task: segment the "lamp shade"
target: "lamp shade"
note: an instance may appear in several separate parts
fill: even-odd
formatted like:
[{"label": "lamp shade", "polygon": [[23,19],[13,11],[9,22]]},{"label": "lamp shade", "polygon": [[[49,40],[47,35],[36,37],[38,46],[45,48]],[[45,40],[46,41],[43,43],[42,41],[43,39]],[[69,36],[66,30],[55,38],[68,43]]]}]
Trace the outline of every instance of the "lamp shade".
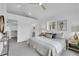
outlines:
[{"label": "lamp shade", "polygon": [[79,32],[79,26],[72,26],[71,31],[74,32]]}]

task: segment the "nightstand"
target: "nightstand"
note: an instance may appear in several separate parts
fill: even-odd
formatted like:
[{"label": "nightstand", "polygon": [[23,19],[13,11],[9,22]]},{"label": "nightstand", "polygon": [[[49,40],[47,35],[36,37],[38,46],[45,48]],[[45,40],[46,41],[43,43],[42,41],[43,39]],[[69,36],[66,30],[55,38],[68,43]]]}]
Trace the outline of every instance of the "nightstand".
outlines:
[{"label": "nightstand", "polygon": [[71,50],[79,52],[79,39],[77,40],[73,39],[69,39],[68,41],[67,39],[67,48]]}]

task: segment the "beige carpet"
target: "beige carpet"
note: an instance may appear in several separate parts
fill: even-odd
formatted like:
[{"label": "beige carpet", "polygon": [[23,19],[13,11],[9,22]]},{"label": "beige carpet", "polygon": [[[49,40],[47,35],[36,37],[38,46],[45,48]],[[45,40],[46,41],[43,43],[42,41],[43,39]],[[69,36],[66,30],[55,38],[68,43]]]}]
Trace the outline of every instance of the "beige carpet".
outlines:
[{"label": "beige carpet", "polygon": [[12,40],[11,38],[10,43],[9,56],[39,56],[39,54],[35,52],[35,50],[31,48],[28,47],[25,43],[26,42],[18,43],[13,39]]}]

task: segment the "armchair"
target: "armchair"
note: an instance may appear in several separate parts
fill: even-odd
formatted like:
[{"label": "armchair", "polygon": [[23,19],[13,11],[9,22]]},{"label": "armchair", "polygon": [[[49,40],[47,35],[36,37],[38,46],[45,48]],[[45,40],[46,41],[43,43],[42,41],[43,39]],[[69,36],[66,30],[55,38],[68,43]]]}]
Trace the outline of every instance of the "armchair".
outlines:
[{"label": "armchair", "polygon": [[8,57],[9,53],[9,42],[8,38],[7,33],[3,33],[2,38],[0,38],[0,56],[3,56],[7,55]]}]

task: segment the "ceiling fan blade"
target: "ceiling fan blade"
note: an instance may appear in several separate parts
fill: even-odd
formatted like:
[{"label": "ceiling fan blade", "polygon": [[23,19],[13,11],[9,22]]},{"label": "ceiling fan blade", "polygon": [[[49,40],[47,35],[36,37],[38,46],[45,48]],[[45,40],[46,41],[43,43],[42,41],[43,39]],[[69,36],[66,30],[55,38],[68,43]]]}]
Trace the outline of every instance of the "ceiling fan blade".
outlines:
[{"label": "ceiling fan blade", "polygon": [[42,4],[41,6],[43,10],[46,10],[46,7]]}]

